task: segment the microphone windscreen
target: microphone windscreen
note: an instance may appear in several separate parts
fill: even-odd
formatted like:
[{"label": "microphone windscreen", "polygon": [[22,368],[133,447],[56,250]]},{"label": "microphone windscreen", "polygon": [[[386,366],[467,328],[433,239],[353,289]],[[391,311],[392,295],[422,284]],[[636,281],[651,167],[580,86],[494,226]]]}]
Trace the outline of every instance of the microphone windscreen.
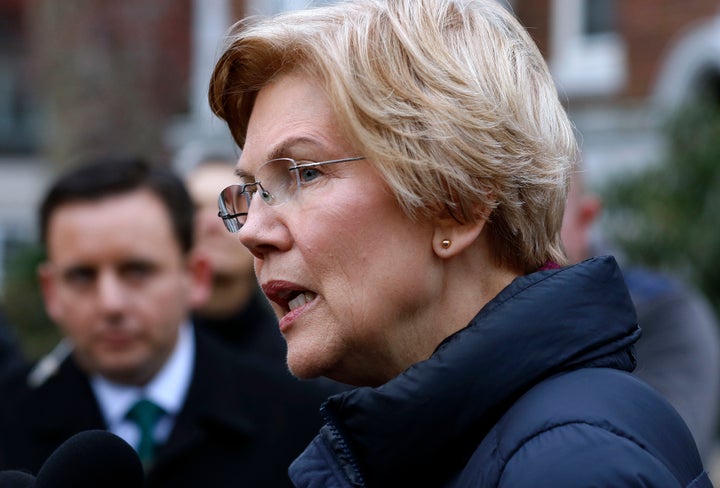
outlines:
[{"label": "microphone windscreen", "polygon": [[35,478],[33,475],[21,471],[13,470],[9,470],[5,471],[0,471],[0,487],[5,488],[34,488]]},{"label": "microphone windscreen", "polygon": [[37,475],[35,488],[51,488],[63,487],[86,488],[142,488],[144,483],[144,475],[142,466],[136,453],[130,445],[114,434],[101,430],[87,430],[79,433],[71,437],[58,447],[43,464]]}]

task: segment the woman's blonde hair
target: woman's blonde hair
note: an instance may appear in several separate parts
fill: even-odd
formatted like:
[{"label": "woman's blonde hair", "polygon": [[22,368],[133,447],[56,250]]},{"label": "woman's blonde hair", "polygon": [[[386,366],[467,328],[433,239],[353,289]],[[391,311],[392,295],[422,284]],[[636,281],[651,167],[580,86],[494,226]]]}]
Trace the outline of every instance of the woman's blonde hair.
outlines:
[{"label": "woman's blonde hair", "polygon": [[489,216],[487,227],[497,263],[522,272],[531,272],[549,261],[566,262],[559,236],[569,169],[577,157],[577,145],[571,125],[560,102],[543,57],[519,21],[493,0],[356,0],[318,8],[281,14],[269,19],[245,19],[232,28],[227,48],[217,63],[210,83],[209,98],[213,112],[226,121],[237,144],[243,148],[250,114],[257,92],[279,74],[298,70],[316,77],[325,89],[346,132],[362,154],[374,162],[411,218],[431,218],[444,208],[462,223]]}]

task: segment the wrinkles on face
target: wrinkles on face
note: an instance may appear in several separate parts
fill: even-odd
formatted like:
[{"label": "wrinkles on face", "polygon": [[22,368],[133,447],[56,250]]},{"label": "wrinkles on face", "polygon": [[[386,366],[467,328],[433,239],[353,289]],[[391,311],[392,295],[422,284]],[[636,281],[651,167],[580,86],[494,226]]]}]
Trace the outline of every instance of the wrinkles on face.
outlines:
[{"label": "wrinkles on face", "polygon": [[[255,255],[255,269],[260,283],[275,302],[273,306],[280,319],[280,327],[288,344],[288,364],[292,372],[303,378],[323,375],[352,384],[378,384],[390,378],[425,354],[426,346],[418,347],[417,340],[429,327],[433,297],[441,283],[432,271],[436,264],[431,245],[433,229],[432,224],[414,222],[404,212],[370,158],[341,164],[321,184],[313,185],[295,201],[273,207],[253,200],[245,225],[238,232],[241,241]],[[318,161],[362,156],[342,134],[331,104],[316,80],[301,74],[288,74],[280,77],[259,92],[250,120],[247,141],[238,165],[240,172],[253,173],[270,155]],[[293,300],[302,293],[302,301]]]}]

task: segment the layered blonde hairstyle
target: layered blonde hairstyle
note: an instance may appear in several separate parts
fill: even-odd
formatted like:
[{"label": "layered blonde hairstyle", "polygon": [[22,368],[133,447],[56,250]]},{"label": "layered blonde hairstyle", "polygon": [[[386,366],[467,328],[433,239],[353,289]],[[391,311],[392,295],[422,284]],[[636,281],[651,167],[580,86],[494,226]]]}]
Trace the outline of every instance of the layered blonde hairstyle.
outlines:
[{"label": "layered blonde hairstyle", "polygon": [[549,261],[566,262],[559,236],[569,169],[578,156],[574,134],[541,54],[525,30],[511,14],[493,0],[356,0],[323,7],[288,13],[265,19],[251,18],[240,22],[231,29],[226,49],[216,65],[210,84],[209,98],[212,111],[227,122],[237,144],[243,148],[251,111],[258,91],[280,74],[294,71],[312,75],[323,86],[348,137],[359,150],[376,165],[407,214],[414,219],[432,218],[445,210],[462,223],[488,217],[487,229],[496,262],[513,270],[531,272]]}]

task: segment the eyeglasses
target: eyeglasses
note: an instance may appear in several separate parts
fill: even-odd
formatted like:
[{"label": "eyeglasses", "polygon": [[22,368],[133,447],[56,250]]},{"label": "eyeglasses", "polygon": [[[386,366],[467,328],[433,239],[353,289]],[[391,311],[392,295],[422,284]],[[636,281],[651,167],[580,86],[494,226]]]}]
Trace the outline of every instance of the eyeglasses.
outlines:
[{"label": "eyeglasses", "polygon": [[263,164],[256,172],[255,181],[230,185],[221,192],[218,198],[219,216],[223,221],[228,231],[232,233],[238,232],[245,223],[253,196],[257,192],[266,204],[272,206],[280,205],[293,199],[300,189],[316,182],[326,174],[321,170],[323,166],[360,160],[366,157],[352,157],[347,158],[316,162],[303,160],[299,161],[289,158],[280,158],[271,160]]}]

